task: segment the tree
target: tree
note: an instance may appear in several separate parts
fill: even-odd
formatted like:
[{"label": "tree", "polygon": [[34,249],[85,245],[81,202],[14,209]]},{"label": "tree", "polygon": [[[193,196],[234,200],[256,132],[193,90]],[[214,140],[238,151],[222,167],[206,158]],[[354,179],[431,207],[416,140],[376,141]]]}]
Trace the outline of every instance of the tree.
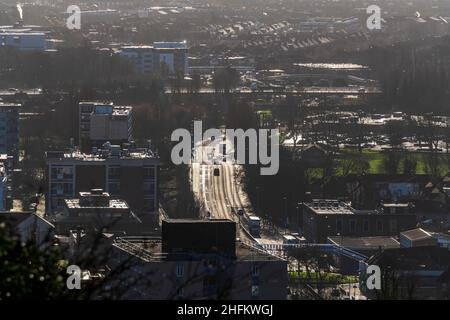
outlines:
[{"label": "tree", "polygon": [[199,73],[196,71],[195,71],[192,76],[191,87],[191,91],[194,93],[199,93],[202,85],[201,77]]},{"label": "tree", "polygon": [[44,252],[39,250],[34,243],[21,243],[17,237],[10,235],[4,224],[0,230],[0,255],[1,259],[0,276],[0,300],[10,299],[14,300],[31,299],[60,299],[69,297],[64,275],[65,271],[63,258],[56,250],[49,248]]},{"label": "tree", "polygon": [[398,173],[401,158],[399,153],[391,151],[384,154],[383,163],[385,171],[390,175],[394,175]]},{"label": "tree", "polygon": [[404,159],[403,166],[403,174],[408,175],[414,175],[416,174],[417,166],[417,160],[414,156],[410,155],[406,155]]},{"label": "tree", "polygon": [[362,174],[368,170],[369,169],[369,165],[368,160],[360,156],[354,154],[350,154],[348,155],[344,155],[342,159],[340,161],[340,166],[342,170],[342,174],[344,177],[349,175],[352,174]]},{"label": "tree", "polygon": [[219,69],[215,71],[213,77],[213,81],[214,87],[216,92],[227,93],[229,93],[231,89],[235,88],[238,85],[240,78],[238,71],[230,67],[228,67],[223,69]]}]

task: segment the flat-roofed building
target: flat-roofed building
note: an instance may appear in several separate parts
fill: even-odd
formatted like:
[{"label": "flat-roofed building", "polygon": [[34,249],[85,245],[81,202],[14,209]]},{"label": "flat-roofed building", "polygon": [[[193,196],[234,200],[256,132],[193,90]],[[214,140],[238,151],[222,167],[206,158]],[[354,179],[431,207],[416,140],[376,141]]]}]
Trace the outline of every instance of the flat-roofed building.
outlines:
[{"label": "flat-roofed building", "polygon": [[[395,237],[391,236],[361,237],[346,237],[334,236],[332,237],[328,237],[327,242],[334,245],[356,252],[364,256],[369,257],[382,250],[387,250],[400,248],[400,243]],[[341,256],[337,250],[333,255],[333,264],[339,269],[339,273],[346,274],[357,274],[359,270],[359,260],[352,257],[342,255]]]},{"label": "flat-roofed building", "polygon": [[416,215],[407,212],[397,213],[392,213],[388,210],[359,210],[352,208],[349,204],[336,200],[317,199],[303,204],[303,230],[305,238],[309,241],[320,243],[326,243],[327,237],[338,236],[362,237],[377,236],[397,236],[401,232],[415,227],[416,223]]},{"label": "flat-roofed building", "polygon": [[[119,286],[118,290],[124,290],[123,299],[146,299],[159,300],[186,299],[277,300],[283,300],[287,298],[287,261],[269,254],[255,247],[236,240],[236,225],[234,221],[226,220],[220,220],[190,221],[186,220],[176,221],[172,220],[162,224],[162,239],[142,238],[139,242],[136,237],[119,237],[114,240],[111,261],[108,267],[112,270],[122,265],[125,260],[133,266],[121,274],[118,280]],[[199,243],[194,240],[200,240],[204,243]],[[217,237],[205,235],[216,235]],[[194,229],[199,230],[193,233]]]},{"label": "flat-roofed building", "polygon": [[79,192],[78,198],[64,200],[64,211],[60,214],[50,217],[50,221],[55,225],[57,234],[70,234],[72,231],[80,229],[85,233],[94,231],[99,232],[105,232],[125,234],[131,233],[136,234],[140,233],[142,228],[142,223],[138,217],[133,214],[126,201],[118,198],[113,198],[106,192],[101,189],[93,189],[88,192]]},{"label": "flat-roofed building", "polygon": [[153,46],[144,45],[140,46],[122,46],[119,52],[119,55],[128,59],[132,63],[136,73],[143,74],[151,74],[154,70],[154,63],[153,58],[154,56],[153,51]]},{"label": "flat-roofed building", "polygon": [[144,220],[148,218],[156,219],[158,211],[158,200],[157,196],[158,182],[158,173],[160,162],[159,157],[148,148],[137,148],[131,145],[126,148],[114,145],[105,144],[103,148],[95,150],[93,154],[86,154],[76,150],[50,152],[46,153],[48,188],[46,202],[48,212],[53,213],[64,210],[64,199],[74,199],[79,192],[94,189],[101,189],[113,196],[126,201],[134,213]]},{"label": "flat-roofed building", "polygon": [[437,240],[432,234],[421,228],[414,229],[408,230],[400,233],[400,240],[401,246],[406,248],[426,246],[437,246],[438,244]]},{"label": "flat-roofed building", "polygon": [[153,44],[154,50],[154,55],[153,59],[154,63],[154,68],[160,73],[168,72],[170,74],[180,73],[187,74],[188,72],[188,50],[186,41],[181,42],[156,42]]},{"label": "flat-roofed building", "polygon": [[179,73],[186,74],[188,73],[188,50],[187,41],[181,42],[155,42],[152,46],[148,45],[142,45],[124,46],[116,51],[119,55],[128,59],[132,62],[136,72],[140,74],[157,74],[170,75]]},{"label": "flat-roofed building", "polygon": [[19,108],[21,108],[21,104],[0,102],[0,154],[7,154],[13,156],[17,155],[19,146],[19,126],[18,122],[19,118]]},{"label": "flat-roofed building", "polygon": [[79,145],[84,152],[90,151],[92,147],[99,147],[107,141],[113,144],[119,144],[131,141],[133,136],[133,119],[132,112],[133,108],[130,106],[116,106],[112,103],[92,102],[79,102]]},{"label": "flat-roofed building", "polygon": [[23,30],[7,29],[5,30],[0,30],[0,46],[4,46],[13,47],[25,51],[35,50],[38,51],[44,51],[50,48],[50,44],[47,40],[47,33],[28,30]]}]

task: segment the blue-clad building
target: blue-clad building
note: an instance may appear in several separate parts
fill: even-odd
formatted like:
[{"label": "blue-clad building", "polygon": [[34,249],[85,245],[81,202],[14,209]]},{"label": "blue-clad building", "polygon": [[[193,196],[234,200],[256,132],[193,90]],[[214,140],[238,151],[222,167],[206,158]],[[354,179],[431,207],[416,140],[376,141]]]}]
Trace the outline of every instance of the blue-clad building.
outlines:
[{"label": "blue-clad building", "polygon": [[0,102],[0,154],[6,154],[14,156],[18,155],[19,141],[19,128],[18,124],[20,104]]}]

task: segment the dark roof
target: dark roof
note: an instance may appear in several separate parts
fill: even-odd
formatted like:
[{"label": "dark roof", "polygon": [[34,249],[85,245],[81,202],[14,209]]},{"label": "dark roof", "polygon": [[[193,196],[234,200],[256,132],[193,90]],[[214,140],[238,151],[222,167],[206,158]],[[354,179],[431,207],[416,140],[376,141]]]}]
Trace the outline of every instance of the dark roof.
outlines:
[{"label": "dark roof", "polygon": [[384,249],[399,248],[400,244],[395,238],[387,236],[367,237],[341,237],[335,236],[337,237],[328,237],[329,241],[336,244],[350,249],[357,250],[375,250],[380,248],[380,247]]},{"label": "dark roof", "polygon": [[207,224],[222,223],[233,223],[235,222],[229,219],[209,219],[205,220],[201,219],[172,219],[168,218],[163,220],[167,223],[196,223],[203,224],[203,223]]},{"label": "dark roof", "polygon": [[15,228],[16,227],[25,220],[30,217],[32,213],[30,212],[18,212],[2,211],[4,212],[0,212],[0,223],[4,223],[8,226]]},{"label": "dark roof", "polygon": [[426,231],[420,228],[418,228],[416,229],[408,230],[400,233],[401,236],[403,236],[412,241],[429,238],[432,238],[432,235]]}]

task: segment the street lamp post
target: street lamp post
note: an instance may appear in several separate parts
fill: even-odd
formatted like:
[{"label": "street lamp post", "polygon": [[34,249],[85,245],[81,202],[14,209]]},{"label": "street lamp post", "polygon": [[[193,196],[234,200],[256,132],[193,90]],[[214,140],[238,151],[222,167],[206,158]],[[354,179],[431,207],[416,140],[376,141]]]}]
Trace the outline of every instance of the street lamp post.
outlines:
[{"label": "street lamp post", "polygon": [[256,210],[258,213],[259,209],[259,188],[260,187],[256,186]]},{"label": "street lamp post", "polygon": [[287,197],[285,197],[287,196],[283,197],[283,199],[285,203],[285,233],[287,233],[288,223],[288,212],[287,201]]}]

